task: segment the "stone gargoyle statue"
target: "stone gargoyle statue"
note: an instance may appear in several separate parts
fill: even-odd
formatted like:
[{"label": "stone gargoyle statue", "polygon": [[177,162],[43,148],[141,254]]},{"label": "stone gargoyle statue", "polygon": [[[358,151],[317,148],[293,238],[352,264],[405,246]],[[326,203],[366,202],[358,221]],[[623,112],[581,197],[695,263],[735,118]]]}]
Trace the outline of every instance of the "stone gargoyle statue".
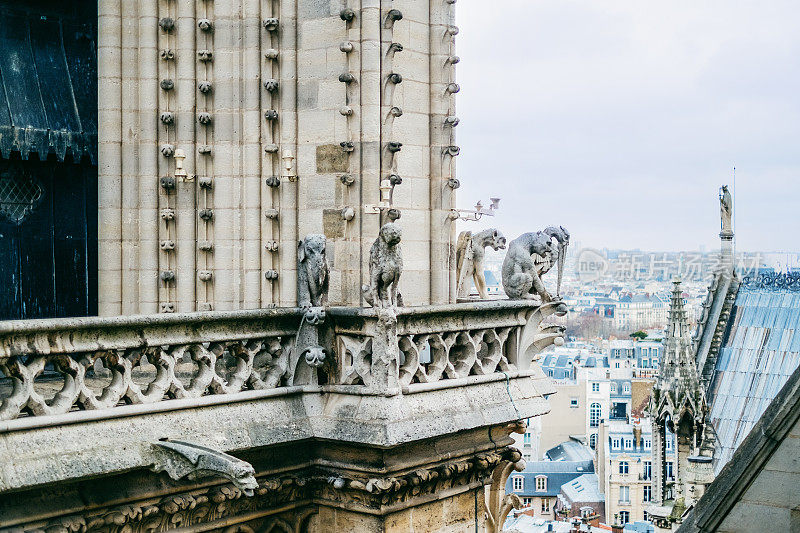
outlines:
[{"label": "stone gargoyle statue", "polygon": [[395,223],[388,223],[380,228],[379,235],[370,249],[369,266],[370,284],[362,287],[365,300],[372,306],[378,308],[391,308],[403,305],[402,298],[398,292],[399,281],[403,270],[403,263],[400,244],[402,233],[400,226]]},{"label": "stone gargoyle statue", "polygon": [[326,255],[326,236],[319,234],[310,234],[300,241],[298,247],[298,270],[297,275],[298,289],[298,306],[304,308],[325,306],[327,302],[329,283],[329,268]]},{"label": "stone gargoyle statue", "polygon": [[538,295],[543,303],[554,300],[542,283],[541,276],[548,271],[558,262],[563,270],[563,251],[569,241],[569,234],[565,228],[561,227],[550,226],[543,231],[526,233],[511,241],[508,246],[508,250],[502,266],[502,280],[505,292],[510,299],[531,299]]},{"label": "stone gargoyle statue", "polygon": [[472,279],[481,299],[488,299],[488,294],[484,271],[485,248],[490,247],[494,250],[506,249],[506,238],[496,229],[487,229],[473,235],[470,231],[463,231],[458,237],[456,254],[457,260],[458,290],[457,295],[461,298],[469,297],[469,280]]},{"label": "stone gargoyle statue", "polygon": [[174,480],[185,479],[196,480],[208,477],[222,477],[230,481],[248,496],[252,496],[259,485],[255,477],[255,470],[251,464],[225,453],[200,445],[184,441],[162,440],[152,443],[156,451],[156,457],[151,470],[158,472],[164,471]]}]

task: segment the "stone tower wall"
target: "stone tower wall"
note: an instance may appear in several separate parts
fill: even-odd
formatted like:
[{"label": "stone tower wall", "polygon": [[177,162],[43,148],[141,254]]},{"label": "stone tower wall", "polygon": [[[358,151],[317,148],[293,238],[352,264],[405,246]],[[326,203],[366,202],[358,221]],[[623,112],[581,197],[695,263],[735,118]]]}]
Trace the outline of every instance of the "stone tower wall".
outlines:
[{"label": "stone tower wall", "polygon": [[[408,305],[454,301],[453,247],[455,226],[448,216],[455,200],[453,129],[445,118],[454,115],[454,37],[452,0],[106,0],[99,3],[99,182],[100,314],[106,315],[291,306],[296,303],[296,241],[312,232],[328,236],[331,265],[331,303],[360,305],[360,286],[366,281],[369,249],[387,215],[365,214],[363,205],[378,203],[380,181],[395,173],[403,179],[393,190],[393,206],[401,211],[405,270],[400,289]],[[178,151],[185,152],[184,168],[191,180],[174,179]],[[283,177],[285,153],[294,157],[295,182]],[[387,143],[402,142],[401,151],[392,154]],[[352,141],[351,153],[340,145]],[[353,218],[342,216],[349,206]],[[348,73],[353,81],[339,81]]]}]

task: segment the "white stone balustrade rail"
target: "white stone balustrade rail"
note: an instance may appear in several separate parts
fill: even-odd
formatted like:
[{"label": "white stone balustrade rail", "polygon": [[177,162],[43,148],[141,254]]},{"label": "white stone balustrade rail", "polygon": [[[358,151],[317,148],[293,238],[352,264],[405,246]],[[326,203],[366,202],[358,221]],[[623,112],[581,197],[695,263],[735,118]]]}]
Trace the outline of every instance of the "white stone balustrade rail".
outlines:
[{"label": "white stone balustrade rail", "polygon": [[292,387],[345,393],[395,395],[446,379],[452,386],[492,374],[518,375],[529,370],[534,356],[563,335],[563,327],[543,325],[545,318],[562,310],[557,303],[540,305],[524,301],[491,301],[475,303],[404,308],[389,312],[368,308],[328,308],[323,324],[303,328],[318,328],[318,340],[327,353],[321,367],[311,369],[302,354],[303,346],[295,346],[303,311],[295,308],[145,316],[14,321],[0,323],[0,420],[7,421],[26,416],[64,415],[73,411],[104,410],[131,404],[144,404],[217,395],[240,395],[250,391]]}]

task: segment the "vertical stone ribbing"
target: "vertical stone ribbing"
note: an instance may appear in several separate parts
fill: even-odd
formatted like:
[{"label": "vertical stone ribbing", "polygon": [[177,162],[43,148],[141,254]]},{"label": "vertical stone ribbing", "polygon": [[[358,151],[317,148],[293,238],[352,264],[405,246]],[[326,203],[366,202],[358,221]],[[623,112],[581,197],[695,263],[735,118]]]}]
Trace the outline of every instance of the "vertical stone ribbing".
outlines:
[{"label": "vertical stone ribbing", "polygon": [[[360,56],[361,62],[360,82],[361,86],[361,137],[359,146],[361,173],[359,181],[362,204],[376,204],[380,201],[381,157],[381,81],[381,11],[380,0],[362,0]],[[380,225],[380,217],[373,215],[362,216],[361,237],[362,256],[361,260],[362,280],[366,283],[368,278],[369,262],[369,243],[377,238]]]},{"label": "vertical stone ribbing", "polygon": [[453,36],[448,32],[453,20],[453,5],[442,0],[430,0],[430,24],[429,35],[430,57],[430,198],[431,202],[430,219],[431,275],[431,304],[440,304],[450,302],[454,294],[454,285],[450,271],[452,241],[454,240],[455,224],[447,217],[454,204],[454,190],[448,186],[448,180],[452,175],[454,165],[451,157],[445,153],[445,148],[451,144],[452,128],[445,128],[445,120],[451,110],[452,95],[448,92],[447,87],[452,77],[452,70],[447,60],[451,53],[453,45]]},{"label": "vertical stone ribbing", "polygon": [[121,118],[122,130],[121,170],[122,202],[122,277],[122,304],[121,313],[126,314],[134,314],[138,313],[139,297],[138,271],[139,267],[139,215],[138,211],[139,199],[139,150],[140,114],[138,88],[139,84],[138,37],[139,30],[138,1],[129,1],[122,4],[122,90],[121,94],[122,108]]},{"label": "vertical stone ribbing", "polygon": [[[195,43],[198,30],[195,15],[195,0],[176,0],[175,5],[176,24],[175,37],[175,111],[176,149],[182,149],[185,155],[184,168],[190,179],[196,172],[195,162],[197,155],[195,140],[197,124],[195,93],[196,73]],[[180,312],[188,312],[196,310],[196,288],[198,281],[196,270],[196,236],[197,214],[195,203],[196,180],[177,180],[175,185],[176,197],[176,248],[175,252],[176,266],[176,310]]]},{"label": "vertical stone ribbing", "polygon": [[244,287],[243,296],[243,308],[256,308],[262,305],[262,285],[268,283],[261,273],[262,269],[261,253],[262,245],[262,233],[261,226],[264,222],[260,208],[262,201],[267,200],[261,196],[261,129],[260,96],[261,89],[260,78],[261,55],[260,42],[261,21],[260,16],[260,0],[243,0],[242,71],[242,144],[241,148],[243,185],[242,205],[245,213],[242,218]]},{"label": "vertical stone ribbing", "polygon": [[121,41],[122,37],[121,0],[109,0],[98,3],[99,20],[98,59],[100,90],[98,100],[98,152],[99,164],[98,173],[99,201],[98,222],[99,260],[98,284],[99,288],[99,314],[103,316],[118,315],[121,311],[122,290],[121,270],[122,266],[121,247],[121,208],[122,204],[121,179],[121,154],[122,132],[121,107]]},{"label": "vertical stone ribbing", "polygon": [[[282,151],[288,150],[293,154],[298,154],[297,121],[297,0],[279,0],[279,10],[276,16],[280,20],[279,33],[281,55],[279,62],[280,75],[279,86],[281,116],[279,121],[280,141],[279,145]],[[297,256],[296,251],[298,240],[298,183],[282,182],[280,188],[280,253],[280,268],[277,283],[280,287],[279,301],[281,306],[292,306],[296,304]],[[295,168],[300,168],[299,157]]]},{"label": "vertical stone ribbing", "polygon": [[140,118],[139,123],[139,175],[136,180],[139,190],[138,220],[139,238],[139,264],[138,281],[139,299],[138,312],[145,314],[157,313],[158,309],[158,224],[159,220],[157,207],[159,182],[158,167],[158,113],[154,111],[159,98],[158,64],[160,60],[158,46],[158,0],[140,0],[139,19],[139,77],[138,98]]},{"label": "vertical stone ribbing", "polygon": [[[196,291],[197,309],[203,311],[213,310],[215,289],[214,264],[214,192],[219,183],[214,174],[213,141],[215,132],[214,85],[213,65],[214,43],[214,2],[210,0],[200,0],[195,3],[196,16],[198,20],[204,19],[211,22],[213,29],[204,31],[198,27],[194,58],[196,78],[194,91],[196,96],[197,119],[196,132],[196,144],[193,150],[197,172],[196,195],[196,205],[197,213],[193,214],[193,221],[196,225],[196,245],[197,287]],[[209,122],[201,122],[201,116],[208,117]]]}]

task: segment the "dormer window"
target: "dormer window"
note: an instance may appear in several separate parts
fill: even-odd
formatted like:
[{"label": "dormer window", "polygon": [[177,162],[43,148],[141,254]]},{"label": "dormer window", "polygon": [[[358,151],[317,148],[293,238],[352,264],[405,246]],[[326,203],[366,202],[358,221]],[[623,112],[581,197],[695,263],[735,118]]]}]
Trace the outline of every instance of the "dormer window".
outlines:
[{"label": "dormer window", "polygon": [[524,490],[524,477],[522,476],[514,476],[512,479],[513,486],[513,490],[516,492],[520,492]]},{"label": "dormer window", "polygon": [[547,477],[543,475],[541,476],[537,476],[536,479],[536,491],[539,492],[543,492],[547,490]]}]

